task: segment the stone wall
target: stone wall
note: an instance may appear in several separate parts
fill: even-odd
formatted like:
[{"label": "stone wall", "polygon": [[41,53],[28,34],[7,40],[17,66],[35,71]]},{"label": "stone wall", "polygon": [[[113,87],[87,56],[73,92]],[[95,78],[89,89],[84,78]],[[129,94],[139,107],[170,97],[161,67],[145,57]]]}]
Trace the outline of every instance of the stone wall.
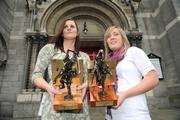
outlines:
[{"label": "stone wall", "polygon": [[0,84],[0,111],[0,119],[4,119],[3,120],[12,118],[13,114],[13,108],[14,104],[16,101],[16,95],[22,91],[24,81],[23,83],[24,68],[26,52],[26,46],[24,37],[24,33],[25,27],[24,27],[26,15],[24,11],[25,11],[26,1],[24,0],[1,0],[0,3],[0,16],[1,14],[0,20],[1,26],[0,24],[0,29],[6,41],[8,48],[8,59],[6,65],[1,72],[2,79],[0,79],[1,83]]},{"label": "stone wall", "polygon": [[154,96],[149,96],[149,102],[152,106],[165,107],[171,107],[172,104],[169,104],[169,97],[170,97],[173,92],[174,95],[174,92],[168,91],[169,90],[168,86],[172,86],[171,87],[173,90],[172,85],[176,83],[179,83],[180,79],[178,72],[179,73],[180,64],[178,64],[179,57],[180,51],[179,44],[180,44],[179,40],[180,36],[178,33],[180,29],[179,22],[180,21],[178,13],[179,13],[179,7],[178,7],[180,3],[176,0],[170,1],[172,0],[162,0],[152,1],[146,0],[141,3],[138,14],[139,25],[141,30],[144,31],[143,41],[143,48],[147,54],[148,53],[151,52],[161,57],[162,59],[162,65],[164,76],[164,80],[162,80],[157,88],[155,88],[153,92]]},{"label": "stone wall", "polygon": [[[12,111],[13,105],[10,99],[12,98],[11,94],[9,95],[7,91],[13,91],[12,86],[9,86],[10,80],[8,79],[9,75],[9,72],[7,68],[8,65],[4,66],[0,66],[0,112],[0,119],[8,117],[12,117]],[[6,46],[2,46],[5,48],[9,47],[10,37],[11,32],[12,28],[14,8],[14,0],[1,0],[0,3],[0,33],[1,33],[4,40]],[[9,52],[10,55],[11,53],[11,51],[7,51]],[[3,54],[5,53],[0,53]]]}]

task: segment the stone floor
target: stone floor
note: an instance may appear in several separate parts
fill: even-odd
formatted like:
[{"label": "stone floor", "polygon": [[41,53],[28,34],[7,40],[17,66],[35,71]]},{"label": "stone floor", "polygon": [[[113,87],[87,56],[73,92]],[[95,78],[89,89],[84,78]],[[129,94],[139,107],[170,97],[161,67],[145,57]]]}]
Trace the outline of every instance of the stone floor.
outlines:
[{"label": "stone floor", "polygon": [[[175,108],[171,109],[164,109],[152,110],[151,112],[152,120],[180,120],[180,109],[176,109]],[[96,108],[91,108],[93,107],[90,108],[91,120],[104,120],[104,108],[100,107]],[[20,119],[8,119],[0,118],[0,120],[40,120],[40,118],[26,118],[22,119],[24,118]]]},{"label": "stone floor", "polygon": [[97,108],[91,107],[90,108],[90,112],[91,120],[104,120],[104,118],[105,110],[104,109],[106,108],[100,107],[95,107]]},{"label": "stone floor", "polygon": [[[174,108],[172,109],[164,109],[152,110],[150,111],[151,113],[152,120],[180,120],[180,109],[176,109]],[[104,120],[104,108],[100,107],[96,108],[92,108],[91,106],[90,111],[90,113],[92,117],[90,118],[93,120]]]},{"label": "stone floor", "polygon": [[176,108],[172,109],[160,109],[151,111],[152,120],[180,120],[180,109],[174,109]]}]

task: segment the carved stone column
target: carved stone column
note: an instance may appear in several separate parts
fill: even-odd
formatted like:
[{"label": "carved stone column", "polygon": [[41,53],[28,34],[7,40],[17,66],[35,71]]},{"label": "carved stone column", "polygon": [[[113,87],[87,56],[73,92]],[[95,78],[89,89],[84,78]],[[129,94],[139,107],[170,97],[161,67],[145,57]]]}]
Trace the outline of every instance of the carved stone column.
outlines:
[{"label": "carved stone column", "polygon": [[27,54],[25,68],[26,72],[24,77],[25,81],[25,89],[30,89],[35,90],[35,87],[32,85],[31,80],[31,75],[33,71],[37,57],[38,54],[40,49],[47,43],[48,39],[48,35],[46,33],[40,32],[26,32],[25,35],[26,35],[27,45]]}]

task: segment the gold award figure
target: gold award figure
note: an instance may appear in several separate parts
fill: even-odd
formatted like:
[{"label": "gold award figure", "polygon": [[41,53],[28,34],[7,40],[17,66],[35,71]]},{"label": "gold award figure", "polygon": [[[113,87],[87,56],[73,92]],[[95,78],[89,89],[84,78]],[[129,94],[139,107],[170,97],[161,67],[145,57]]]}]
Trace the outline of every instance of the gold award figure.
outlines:
[{"label": "gold award figure", "polygon": [[93,69],[89,72],[89,76],[90,80],[91,81],[89,86],[90,88],[90,100],[91,106],[111,106],[116,105],[117,101],[117,97],[115,93],[114,86],[115,71],[113,70],[113,66],[115,66],[115,64],[113,62],[107,61],[104,60],[104,51],[101,49],[100,49],[94,61],[93,67],[92,67]]},{"label": "gold award figure", "polygon": [[[82,92],[81,90],[71,89],[73,87],[78,87],[81,83],[80,76],[79,76],[81,72],[79,64],[79,60],[77,59],[77,55],[75,51],[68,50],[66,55],[64,59],[62,60],[53,60],[52,66],[54,79],[54,87],[55,85],[57,89],[58,88],[64,91],[63,93],[59,95],[55,95],[54,102],[54,109],[58,111],[61,110],[67,110],[82,109],[82,100],[81,96]],[[69,52],[73,52],[73,55],[70,59]]]}]

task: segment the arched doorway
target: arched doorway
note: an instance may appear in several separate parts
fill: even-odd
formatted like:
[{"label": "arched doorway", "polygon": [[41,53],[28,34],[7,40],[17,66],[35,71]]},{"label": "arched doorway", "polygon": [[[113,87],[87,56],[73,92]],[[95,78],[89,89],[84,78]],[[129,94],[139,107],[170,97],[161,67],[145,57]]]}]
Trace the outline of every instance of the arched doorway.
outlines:
[{"label": "arched doorway", "polygon": [[[54,36],[57,32],[59,29],[60,24],[64,19],[68,18],[72,18],[76,20],[78,24],[80,30],[80,34],[81,50],[85,51],[85,52],[89,53],[90,56],[96,53],[98,49],[102,48],[103,46],[103,36],[105,31],[108,27],[112,25],[116,25],[120,26],[125,29],[130,29],[130,27],[129,22],[125,13],[121,8],[121,7],[114,2],[115,1],[103,0],[93,0],[89,1],[81,0],[75,0],[71,1],[69,0],[65,0],[61,1],[57,0],[58,1],[55,1],[45,9],[41,18],[40,23],[40,27],[41,31],[46,31],[50,36]],[[87,33],[84,33],[83,30],[85,26],[84,25],[86,22]]]}]

